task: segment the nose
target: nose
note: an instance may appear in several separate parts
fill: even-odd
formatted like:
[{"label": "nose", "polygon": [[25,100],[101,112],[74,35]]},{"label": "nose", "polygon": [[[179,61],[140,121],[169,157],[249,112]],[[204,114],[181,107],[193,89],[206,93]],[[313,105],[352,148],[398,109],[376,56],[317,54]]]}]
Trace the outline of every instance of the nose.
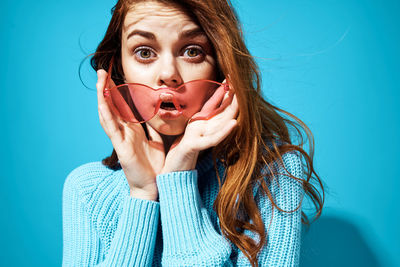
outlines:
[{"label": "nose", "polygon": [[178,68],[178,64],[174,56],[172,55],[166,55],[158,62],[160,62],[160,66],[159,75],[157,79],[158,81],[158,86],[162,86],[165,85],[169,87],[176,87],[181,84],[182,84],[182,79]]}]

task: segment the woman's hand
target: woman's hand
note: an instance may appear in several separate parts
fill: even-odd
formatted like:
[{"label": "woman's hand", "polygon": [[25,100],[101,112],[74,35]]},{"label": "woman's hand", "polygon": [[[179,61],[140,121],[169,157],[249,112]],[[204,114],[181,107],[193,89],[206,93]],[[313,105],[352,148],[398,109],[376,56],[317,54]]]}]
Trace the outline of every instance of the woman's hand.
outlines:
[{"label": "woman's hand", "polygon": [[[209,148],[215,146],[224,140],[231,132],[237,124],[236,117],[238,110],[238,105],[235,93],[233,96],[232,102],[220,113],[208,120],[197,120],[189,122],[182,137],[176,140],[169,151],[166,157],[164,166],[161,172],[162,173],[177,171],[190,170],[195,168],[199,152]],[[224,100],[228,97],[228,94],[233,92],[226,92]]]},{"label": "woman's hand", "polygon": [[[114,105],[111,101],[104,98],[104,89],[106,85],[107,72],[101,69],[97,71],[98,79],[97,86],[98,107],[100,123],[106,133],[110,139],[118,157],[119,161],[128,181],[130,188],[131,196],[144,199],[156,200],[158,196],[158,192],[156,182],[156,176],[161,170],[164,164],[165,157],[163,143],[159,134],[148,125],[148,128],[150,140],[147,139],[143,128],[139,123],[132,123],[123,121],[120,117]],[[111,81],[109,87],[116,85]]]}]

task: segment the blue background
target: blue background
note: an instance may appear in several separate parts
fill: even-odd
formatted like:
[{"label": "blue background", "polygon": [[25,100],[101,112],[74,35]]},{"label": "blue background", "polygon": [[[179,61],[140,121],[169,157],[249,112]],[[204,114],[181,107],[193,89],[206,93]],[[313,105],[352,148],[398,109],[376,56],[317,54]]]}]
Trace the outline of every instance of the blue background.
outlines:
[{"label": "blue background", "polygon": [[[312,0],[296,1],[241,1],[235,0],[234,4],[244,25],[244,32],[249,48],[259,63],[263,76],[263,93],[268,100],[302,119],[311,129],[315,137],[315,166],[326,186],[326,204],[321,218],[304,235],[301,254],[302,266],[400,266],[399,200],[394,197],[400,186],[398,170],[399,154],[399,68],[400,54],[399,1]],[[0,24],[1,85],[0,106],[1,117],[0,201],[1,219],[0,266],[56,266],[62,263],[62,187],[67,174],[76,167],[87,162],[100,160],[111,152],[111,145],[98,121],[96,94],[83,86],[78,76],[78,66],[86,55],[94,51],[105,32],[114,1],[45,1],[2,1]],[[82,70],[83,79],[89,87],[95,88],[96,76],[86,62]]]}]

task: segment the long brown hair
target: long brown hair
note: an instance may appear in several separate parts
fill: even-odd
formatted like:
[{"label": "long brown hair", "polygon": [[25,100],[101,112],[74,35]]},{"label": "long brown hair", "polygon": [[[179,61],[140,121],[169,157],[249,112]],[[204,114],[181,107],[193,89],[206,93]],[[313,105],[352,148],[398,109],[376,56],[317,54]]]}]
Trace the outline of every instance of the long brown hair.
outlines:
[{"label": "long brown hair", "polygon": [[[223,159],[226,169],[226,177],[222,183],[217,171],[220,188],[213,207],[218,215],[220,222],[221,232],[239,248],[249,260],[253,266],[258,266],[257,256],[261,249],[267,243],[265,226],[253,195],[253,189],[255,182],[259,182],[262,193],[268,197],[274,208],[287,213],[294,212],[301,208],[301,201],[295,210],[289,211],[282,210],[276,203],[267,184],[275,179],[278,174],[271,171],[268,175],[262,174],[263,168],[274,162],[279,162],[286,169],[283,163],[282,155],[290,151],[297,151],[304,162],[304,172],[302,177],[296,177],[287,172],[290,177],[300,183],[306,195],[311,199],[316,211],[313,220],[318,219],[321,214],[325,196],[322,183],[313,166],[314,138],[308,127],[297,117],[265,101],[261,95],[261,83],[258,67],[245,45],[240,23],[229,0],[159,0],[158,2],[176,6],[182,9],[198,23],[204,30],[214,47],[219,72],[229,75],[229,82],[235,90],[240,109],[237,120],[239,124],[232,133],[221,143],[212,149],[214,162],[216,168],[216,158]],[[142,0],[120,0],[112,10],[112,17],[104,38],[98,47],[91,61],[92,67],[96,70],[101,68],[107,69],[112,55],[115,62],[112,75],[117,84],[123,82],[123,75],[120,56],[122,28],[126,13],[137,3]],[[114,149],[112,155],[103,160],[103,164],[113,169],[120,168],[117,156]],[[245,229],[252,231],[260,237],[258,244],[251,238],[242,234]],[[309,150],[308,154],[303,148],[304,144],[303,131],[309,143]],[[310,221],[302,210],[302,223],[309,225]],[[243,211],[247,218],[243,219],[237,215]]]}]

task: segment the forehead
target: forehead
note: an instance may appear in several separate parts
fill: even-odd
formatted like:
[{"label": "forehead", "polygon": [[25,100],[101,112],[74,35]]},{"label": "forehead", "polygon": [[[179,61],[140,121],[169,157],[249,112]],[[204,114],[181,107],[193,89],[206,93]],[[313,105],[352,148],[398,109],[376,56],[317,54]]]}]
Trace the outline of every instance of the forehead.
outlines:
[{"label": "forehead", "polygon": [[175,29],[178,31],[183,31],[183,30],[196,27],[197,25],[183,10],[176,6],[168,5],[152,1],[150,2],[145,1],[134,5],[128,12],[125,17],[123,29],[123,34],[130,30],[128,29],[137,28],[146,29],[150,30],[165,29]]}]

